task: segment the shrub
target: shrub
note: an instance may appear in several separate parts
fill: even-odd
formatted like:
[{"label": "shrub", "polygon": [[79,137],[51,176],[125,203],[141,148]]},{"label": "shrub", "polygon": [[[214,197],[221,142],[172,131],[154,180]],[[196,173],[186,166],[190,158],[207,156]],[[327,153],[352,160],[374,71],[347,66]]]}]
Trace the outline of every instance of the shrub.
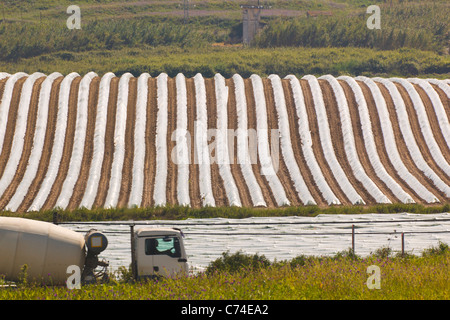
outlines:
[{"label": "shrub", "polygon": [[241,250],[231,255],[228,251],[221,254],[223,256],[211,262],[208,266],[205,272],[208,274],[214,273],[215,271],[228,272],[232,273],[240,271],[250,270],[254,270],[270,266],[270,261],[263,255],[256,254],[252,255],[248,254],[244,254]]},{"label": "shrub", "polygon": [[440,241],[439,242],[437,246],[433,246],[424,250],[422,253],[423,258],[424,257],[436,255],[442,255],[447,253],[450,252],[450,250],[449,245]]}]

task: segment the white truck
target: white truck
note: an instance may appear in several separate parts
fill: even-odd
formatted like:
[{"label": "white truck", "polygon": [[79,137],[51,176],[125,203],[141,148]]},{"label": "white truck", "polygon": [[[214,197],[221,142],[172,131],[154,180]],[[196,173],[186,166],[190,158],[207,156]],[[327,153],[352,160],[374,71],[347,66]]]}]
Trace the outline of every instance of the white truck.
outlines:
[{"label": "white truck", "polygon": [[133,236],[132,242],[132,269],[134,277],[138,279],[157,276],[170,276],[178,274],[188,274],[187,256],[185,251],[183,239],[183,234],[180,229],[172,228],[152,228],[147,227],[138,229],[136,232],[132,232]]},{"label": "white truck", "polygon": [[[108,277],[107,269],[109,262],[99,259],[98,255],[108,247],[108,239],[103,233],[95,229],[89,230],[84,236],[79,233],[55,224],[23,218],[0,217],[0,275],[9,281],[18,282],[23,276],[23,265],[27,266],[26,274],[29,279],[45,284],[64,285],[69,277],[68,268],[78,266],[81,272],[81,283],[94,283]],[[134,279],[163,276],[170,276],[182,274],[188,274],[187,256],[184,248],[183,235],[180,229],[147,227],[134,230],[135,226],[131,225],[130,247],[131,251],[131,267]],[[98,267],[103,269],[97,272]]]}]

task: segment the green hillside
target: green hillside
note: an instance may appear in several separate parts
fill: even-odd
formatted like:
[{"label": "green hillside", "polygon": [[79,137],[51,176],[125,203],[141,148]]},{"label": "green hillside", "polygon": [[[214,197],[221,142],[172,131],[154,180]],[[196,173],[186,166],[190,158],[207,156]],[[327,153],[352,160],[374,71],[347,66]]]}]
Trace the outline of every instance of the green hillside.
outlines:
[{"label": "green hillside", "polygon": [[[81,10],[81,30],[67,28],[66,22],[70,15],[66,11],[72,1],[36,0],[14,1],[0,1],[0,70],[6,72],[46,72],[59,71],[66,74],[73,71],[83,74],[92,70],[100,74],[110,71],[120,74],[129,71],[135,74],[146,72],[155,73],[166,72],[172,75],[181,72],[191,75],[200,72],[210,75],[219,72],[229,75],[237,72],[247,75],[252,73],[267,74],[324,74],[429,76],[448,79],[450,68],[448,51],[450,36],[447,20],[450,12],[450,4],[446,0],[426,1],[367,1],[363,0],[335,1],[316,0],[290,1],[286,0],[260,1],[267,9],[263,10],[261,21],[264,26],[250,46],[242,47],[242,14],[240,5],[257,1],[204,1],[190,0],[188,21],[184,20],[183,1],[148,0],[144,1],[84,0],[76,2]],[[371,30],[366,27],[367,7],[375,3],[381,7],[381,30]],[[306,17],[309,10],[331,12],[332,16]]]}]

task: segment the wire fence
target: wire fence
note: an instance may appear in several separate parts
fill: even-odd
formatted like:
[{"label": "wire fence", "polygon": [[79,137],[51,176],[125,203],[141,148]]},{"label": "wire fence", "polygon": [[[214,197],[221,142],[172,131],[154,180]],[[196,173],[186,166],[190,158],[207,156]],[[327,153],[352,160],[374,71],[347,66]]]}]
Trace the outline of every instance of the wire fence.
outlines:
[{"label": "wire fence", "polygon": [[274,226],[289,225],[293,226],[298,225],[336,225],[347,226],[349,231],[332,232],[320,231],[298,232],[278,232],[268,231],[264,232],[234,231],[227,232],[223,231],[208,230],[192,231],[182,232],[187,236],[218,236],[222,237],[243,236],[257,237],[272,236],[286,237],[307,236],[351,236],[351,248],[354,253],[355,249],[356,240],[358,236],[387,235],[393,235],[401,239],[401,250],[402,256],[405,252],[405,235],[411,236],[417,234],[450,234],[450,230],[421,230],[399,231],[395,230],[391,231],[363,231],[357,232],[358,225],[395,224],[408,224],[427,223],[438,224],[444,222],[450,222],[450,218],[429,218],[425,219],[397,219],[375,220],[355,221],[351,220],[337,221],[267,221],[263,222],[251,221],[202,222],[176,221],[97,221],[91,222],[87,221],[81,222],[53,222],[64,225],[86,225],[94,226],[101,225],[130,227],[130,231],[104,231],[105,234],[130,234],[135,226],[139,225],[157,227],[218,227],[223,226],[227,227],[238,226]]},{"label": "wire fence", "polygon": [[227,251],[232,252],[241,251],[249,254],[262,253],[269,259],[288,260],[300,255],[311,256],[332,256],[341,252],[350,253],[363,257],[375,253],[379,249],[384,249],[379,253],[399,256],[420,255],[428,248],[437,248],[441,243],[450,244],[450,214],[426,216],[421,215],[417,217],[397,215],[378,216],[362,215],[343,217],[292,217],[258,217],[246,219],[222,219],[152,220],[136,221],[132,220],[114,221],[58,221],[56,216],[54,222],[77,232],[86,232],[92,228],[97,229],[108,237],[110,245],[103,255],[111,264],[111,271],[130,263],[130,248],[133,234],[137,226],[154,228],[177,228],[183,232],[191,266],[197,270],[203,270],[212,261]]}]

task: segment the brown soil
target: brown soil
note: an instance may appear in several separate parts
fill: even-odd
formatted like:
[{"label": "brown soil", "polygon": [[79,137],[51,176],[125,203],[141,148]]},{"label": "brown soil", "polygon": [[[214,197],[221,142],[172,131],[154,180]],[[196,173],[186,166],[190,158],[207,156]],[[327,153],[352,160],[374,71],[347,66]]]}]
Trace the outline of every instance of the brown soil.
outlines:
[{"label": "brown soil", "polygon": [[4,88],[6,84],[6,81],[9,79],[7,78],[3,78],[5,79],[0,80],[0,102],[1,102],[3,98]]},{"label": "brown soil", "polygon": [[297,115],[293,94],[291,86],[289,80],[283,79],[282,81],[285,97],[289,123],[290,129],[290,136],[293,150],[298,166],[307,186],[308,186],[310,192],[316,202],[318,206],[323,206],[327,205],[327,203],[318,187],[314,180],[314,179],[305,159],[301,145],[301,138],[299,132],[299,128],[298,123],[299,119]]},{"label": "brown soil", "polygon": [[172,151],[176,145],[176,141],[172,141],[172,133],[176,130],[177,126],[177,107],[176,80],[173,78],[168,78],[168,116],[167,139],[167,150],[168,168],[166,191],[166,196],[168,204],[176,205],[178,203],[177,194],[177,166],[172,159]]},{"label": "brown soil", "polygon": [[360,181],[356,178],[346,155],[341,122],[336,97],[330,84],[325,80],[318,80],[323,93],[325,108],[326,108],[331,137],[334,150],[339,163],[353,187],[362,198],[366,204],[374,204],[377,202]]},{"label": "brown soil", "polygon": [[78,93],[79,88],[82,77],[77,77],[72,81],[69,97],[67,125],[65,136],[64,146],[61,161],[57,175],[48,197],[43,206],[41,210],[49,210],[54,207],[61,191],[64,182],[67,175],[68,170],[73,147],[74,136],[76,124]]},{"label": "brown soil", "polygon": [[393,101],[386,87],[380,83],[377,83],[385,99],[389,113],[392,126],[394,134],[402,161],[410,172],[431,192],[432,192],[441,202],[444,198],[442,194],[434,185],[430,179],[426,177],[423,173],[416,165],[408,150],[407,146],[400,129],[397,116],[395,110]]},{"label": "brown soil", "polygon": [[142,207],[149,207],[154,204],[153,195],[156,170],[156,148],[155,144],[156,130],[157,99],[157,78],[148,78],[148,94],[147,109],[146,130],[145,141],[146,149],[144,169],[144,184],[142,200]]},{"label": "brown soil", "polygon": [[8,119],[4,138],[2,151],[0,155],[0,178],[2,177],[4,170],[10,155],[13,139],[15,131],[17,115],[18,108],[20,101],[21,92],[23,85],[27,78],[28,77],[22,77],[15,83],[13,91],[8,115]]},{"label": "brown soil", "polygon": [[[442,133],[439,122],[435,113],[433,105],[426,92],[418,85],[413,84],[415,88],[419,94],[423,102],[430,124],[431,129],[438,145],[442,153],[446,159],[450,162],[450,150]],[[450,113],[449,108],[450,110],[449,100],[441,95],[440,94],[441,100],[444,104],[444,106],[448,113]]]},{"label": "brown soil", "polygon": [[122,173],[121,189],[120,189],[117,207],[126,207],[128,204],[128,200],[131,192],[132,180],[132,174],[134,154],[134,136],[136,117],[137,86],[137,78],[130,76],[129,85],[126,128],[125,135],[125,152]]},{"label": "brown soil", "polygon": [[105,135],[105,142],[104,155],[98,189],[95,201],[94,202],[93,207],[102,207],[106,199],[107,193],[109,186],[111,172],[111,168],[113,160],[114,150],[114,140],[115,124],[117,104],[118,94],[119,77],[113,77],[111,80],[109,97],[108,104],[107,119]]},{"label": "brown soil", "polygon": [[[218,166],[217,161],[211,161],[211,181],[213,194],[215,201],[216,207],[228,206],[229,203],[224,186],[222,177],[221,177]],[[215,86],[214,79],[205,79],[205,86],[207,99],[206,100],[207,109],[208,125],[208,129],[217,129],[217,107],[215,93]],[[212,152],[211,148],[214,144],[215,137],[213,137],[207,142],[210,147],[209,154],[213,157],[217,156],[216,155],[216,149]]]},{"label": "brown soil", "polygon": [[20,206],[18,207],[17,212],[25,212],[32,203],[40,188],[42,182],[46,175],[52,152],[55,133],[59,99],[59,90],[64,77],[59,77],[53,82],[50,97],[46,131],[44,139],[43,151],[36,175],[28,190],[28,192]]},{"label": "brown soil", "polygon": [[421,152],[423,157],[431,169],[436,172],[439,177],[446,183],[450,185],[450,179],[442,169],[438,166],[436,162],[432,156],[420,127],[420,126],[417,114],[415,111],[413,103],[406,90],[401,84],[396,83],[397,88],[401,94],[406,107],[408,113],[409,121],[411,128],[417,144]]},{"label": "brown soil", "polygon": [[88,114],[87,129],[85,141],[85,145],[84,149],[82,162],[78,179],[74,187],[74,190],[70,202],[69,200],[68,209],[71,210],[76,209],[80,204],[83,197],[87,182],[92,158],[93,150],[93,144],[98,100],[99,88],[101,77],[94,77],[90,85],[88,105]]},{"label": "brown soil", "polygon": [[311,132],[312,145],[314,154],[319,165],[322,171],[323,175],[331,189],[336,196],[343,205],[351,205],[351,203],[346,195],[342,190],[339,185],[324,155],[320,139],[318,124],[311,89],[307,80],[300,79],[300,84],[302,88],[304,94],[306,109],[308,115],[308,119]]},{"label": "brown soil", "polygon": [[32,92],[27,120],[27,125],[24,142],[22,154],[21,158],[18,164],[17,170],[9,186],[0,197],[0,210],[2,210],[8,203],[13,196],[23,177],[25,173],[28,162],[29,157],[31,153],[33,143],[38,107],[40,90],[45,77],[41,77],[35,81]]},{"label": "brown soil", "polygon": [[[231,172],[236,184],[239,194],[242,206],[245,207],[250,207],[253,205],[251,197],[249,190],[242,173],[240,164],[238,163],[237,148],[237,143],[236,136],[228,136],[228,139],[233,139],[232,144],[230,140],[228,145],[230,153],[233,152],[234,157],[230,159],[230,166]],[[231,79],[227,79],[226,84],[228,87],[229,96],[228,97],[228,128],[236,132],[237,126],[237,118],[236,101],[234,81]],[[233,146],[233,150],[232,151],[231,146]]]},{"label": "brown soil", "polygon": [[386,185],[381,179],[379,179],[371,163],[365,147],[364,138],[361,126],[361,122],[357,105],[355,97],[351,88],[345,81],[339,81],[343,89],[347,99],[348,103],[350,116],[352,121],[352,126],[355,142],[356,148],[360,162],[369,178],[375,183],[382,193],[386,195],[392,203],[400,202],[399,200]]},{"label": "brown soil", "polygon": [[199,208],[202,206],[201,197],[199,186],[199,166],[196,161],[195,138],[195,128],[194,124],[196,120],[196,109],[195,86],[194,79],[190,78],[186,80],[187,108],[187,115],[188,121],[187,126],[187,130],[190,135],[190,148],[189,183],[189,191],[190,201],[191,207],[195,208]]},{"label": "brown soil", "polygon": [[[281,141],[278,137],[278,142],[279,146],[277,151],[278,153],[279,159],[278,163],[279,167],[277,173],[277,175],[286,193],[288,199],[293,206],[297,206],[302,204],[298,194],[295,188],[291,177],[286,165],[281,147]],[[269,134],[269,143],[271,152],[274,152],[271,143],[272,142],[271,129],[278,129],[278,117],[275,104],[273,89],[271,83],[271,82],[268,78],[263,79],[264,93],[266,100],[267,113]],[[276,164],[272,156],[272,161],[274,161],[274,166],[276,169]]]},{"label": "brown soil", "polygon": [[449,118],[450,120],[450,100],[445,93],[439,86],[432,84],[431,85],[435,90],[439,96],[442,103],[446,112],[448,120]]},{"label": "brown soil", "polygon": [[[267,208],[276,207],[276,202],[268,182],[265,176],[261,172],[261,166],[260,161],[258,156],[256,164],[252,159],[252,166],[255,177],[261,189]],[[247,103],[248,129],[256,130],[256,110],[253,89],[251,79],[244,79],[245,92]]]},{"label": "brown soil", "polygon": [[380,120],[378,115],[375,103],[374,98],[368,86],[362,82],[357,81],[360,86],[365,97],[368,108],[370,119],[372,126],[373,134],[378,154],[382,163],[388,174],[392,176],[395,181],[412,197],[415,202],[420,203],[424,203],[423,199],[420,198],[417,194],[399,175],[392,164],[389,158],[388,154],[389,150],[387,149],[393,146],[385,146],[381,126]]}]

